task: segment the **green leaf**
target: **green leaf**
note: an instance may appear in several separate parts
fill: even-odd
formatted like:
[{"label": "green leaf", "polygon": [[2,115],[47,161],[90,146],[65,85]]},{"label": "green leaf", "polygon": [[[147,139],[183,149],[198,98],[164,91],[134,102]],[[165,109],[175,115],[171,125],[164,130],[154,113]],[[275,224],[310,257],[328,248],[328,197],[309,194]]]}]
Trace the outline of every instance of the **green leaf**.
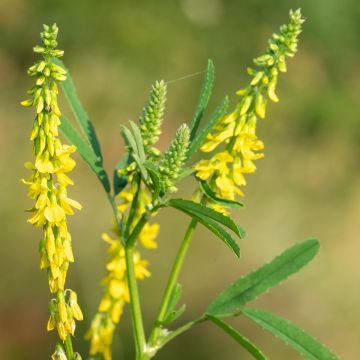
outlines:
[{"label": "green leaf", "polygon": [[253,356],[255,359],[260,360],[266,360],[267,358],[251,341],[242,335],[232,327],[228,324],[216,317],[209,315],[206,317],[228,334]]},{"label": "green leaf", "polygon": [[180,307],[180,308],[176,310],[175,308],[181,296],[182,292],[182,288],[181,284],[177,283],[172,292],[170,298],[163,321],[162,321],[161,325],[167,325],[171,323],[181,316],[184,312],[186,308],[185,304]]},{"label": "green leaf", "polygon": [[144,166],[148,172],[152,181],[152,195],[153,199],[157,199],[164,194],[164,185],[161,180],[161,176],[156,165],[153,163],[149,161],[144,161]]},{"label": "green leaf", "polygon": [[113,180],[114,194],[115,195],[119,194],[126,186],[128,182],[128,176],[119,174],[118,170],[123,169],[125,169],[132,162],[132,158],[130,154],[127,152],[125,152],[118,163],[117,164],[114,170],[113,176]]},{"label": "green leaf", "polygon": [[172,199],[168,202],[170,206],[175,207],[179,209],[183,209],[197,216],[201,215],[209,218],[218,222],[227,227],[231,230],[242,239],[245,235],[245,230],[238,225],[229,217],[208,207],[192,201],[181,199]]},{"label": "green leaf", "polygon": [[252,320],[259,325],[265,330],[268,331],[286,344],[292,347],[309,360],[338,360],[338,357],[334,353],[303,330],[292,323],[278,316],[266,311],[255,309],[245,308],[242,312],[246,317]]},{"label": "green leaf", "polygon": [[138,134],[134,134],[125,126],[121,126],[121,132],[123,136],[125,142],[131,151],[131,155],[137,164],[145,181],[148,179],[148,175],[147,171],[143,165],[145,160],[143,150],[143,148],[139,150],[138,145],[138,141],[140,141],[139,137],[138,139]]},{"label": "green leaf", "polygon": [[130,124],[132,128],[134,137],[136,144],[137,148],[137,152],[139,156],[141,163],[144,163],[146,159],[143,143],[143,141],[139,127],[134,123],[135,122],[130,121]]},{"label": "green leaf", "polygon": [[197,152],[200,147],[205,141],[208,134],[212,131],[213,127],[217,124],[219,120],[226,112],[229,105],[229,98],[225,97],[219,106],[215,110],[215,111],[205,125],[195,137],[190,139],[191,141],[187,156],[189,158],[195,153]]},{"label": "green leaf", "polygon": [[192,120],[190,126],[191,133],[190,138],[191,142],[194,139],[200,124],[201,119],[208,104],[212,91],[215,74],[215,68],[213,62],[209,58],[203,82],[199,100]]},{"label": "green leaf", "polygon": [[95,154],[93,150],[83,139],[78,132],[67,118],[62,115],[60,129],[69,142],[76,146],[78,151],[80,155],[89,166],[95,173],[102,184],[106,192],[110,192],[110,183],[108,179],[107,175],[101,164],[99,157]]},{"label": "green leaf", "polygon": [[67,76],[66,80],[61,82],[60,85],[71,107],[77,121],[95,153],[100,159],[101,166],[103,160],[99,141],[94,127],[88,115],[84,109],[80,101],[77,96],[75,87],[71,76],[69,70],[65,66],[61,60],[57,58],[53,58],[53,62],[67,70]]},{"label": "green leaf", "polygon": [[291,275],[297,272],[314,258],[319,249],[319,240],[311,239],[298,244],[288,249],[268,263],[256,270],[242,277],[227,288],[219,295],[215,299],[206,310],[207,314],[218,316],[230,316],[238,314],[242,311],[242,306],[248,302],[255,299],[260,295],[281,282]]},{"label": "green leaf", "polygon": [[186,304],[183,304],[179,309],[173,310],[168,314],[162,322],[161,324],[165,326],[170,324],[176,320],[183,315],[186,309]]},{"label": "green leaf", "polygon": [[178,209],[188,215],[194,219],[199,222],[207,228],[223,241],[234,253],[238,257],[240,257],[240,249],[238,245],[231,235],[226,231],[215,221],[211,218],[204,215],[200,213],[193,213],[189,211],[184,208],[177,206],[169,201],[168,205]]},{"label": "green leaf", "polygon": [[208,198],[214,202],[227,207],[235,208],[239,208],[244,207],[244,205],[238,201],[234,201],[225,199],[218,197],[216,193],[212,190],[206,181],[202,180],[200,182],[200,186],[203,192]]},{"label": "green leaf", "polygon": [[173,288],[168,305],[167,312],[171,311],[174,309],[180,298],[182,293],[182,285],[178,283],[177,283],[175,287]]},{"label": "green leaf", "polygon": [[122,125],[121,128],[121,133],[124,139],[125,143],[130,149],[134,154],[138,154],[138,151],[136,141],[133,135],[129,129],[126,126]]}]

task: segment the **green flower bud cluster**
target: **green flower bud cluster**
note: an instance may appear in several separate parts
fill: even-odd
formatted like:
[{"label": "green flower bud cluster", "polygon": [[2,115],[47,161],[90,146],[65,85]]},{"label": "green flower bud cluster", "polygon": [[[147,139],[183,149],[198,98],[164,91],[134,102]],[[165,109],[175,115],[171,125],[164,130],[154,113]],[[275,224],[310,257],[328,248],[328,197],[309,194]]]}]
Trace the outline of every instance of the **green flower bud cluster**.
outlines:
[{"label": "green flower bud cluster", "polygon": [[151,155],[159,156],[160,152],[155,148],[151,146],[156,144],[159,139],[159,135],[161,134],[161,126],[163,121],[165,106],[167,89],[164,81],[157,81],[152,87],[150,94],[149,100],[144,108],[139,120],[141,134],[144,142],[145,152]]},{"label": "green flower bud cluster", "polygon": [[165,190],[175,191],[177,190],[174,184],[179,176],[186,159],[186,155],[188,150],[190,138],[190,131],[189,127],[185,124],[181,125],[176,134],[174,139],[165,153],[159,164],[159,170],[164,184]]}]

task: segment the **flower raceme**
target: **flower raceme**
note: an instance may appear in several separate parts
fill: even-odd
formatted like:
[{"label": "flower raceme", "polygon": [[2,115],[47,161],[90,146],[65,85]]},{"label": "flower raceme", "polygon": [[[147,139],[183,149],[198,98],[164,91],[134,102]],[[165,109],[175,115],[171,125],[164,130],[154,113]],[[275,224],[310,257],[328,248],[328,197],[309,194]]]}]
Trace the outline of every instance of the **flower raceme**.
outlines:
[{"label": "flower raceme", "polygon": [[[232,112],[222,117],[215,127],[214,132],[209,134],[206,141],[200,149],[204,152],[212,152],[221,145],[225,144],[225,149],[217,153],[207,160],[202,160],[195,166],[197,179],[210,180],[210,185],[217,194],[226,199],[234,200],[236,195],[243,196],[241,187],[246,185],[245,174],[255,173],[256,169],[254,161],[265,156],[260,152],[264,147],[263,141],[259,140],[256,134],[257,121],[266,117],[267,97],[274,102],[280,101],[275,92],[279,72],[286,72],[286,57],[293,57],[297,50],[298,35],[301,31],[301,26],[304,21],[301,16],[301,11],[290,11],[290,21],[288,25],[283,25],[278,33],[273,34],[265,54],[253,60],[257,69],[248,68],[248,72],[252,77],[249,86],[236,92],[240,98]],[[217,204],[211,204],[218,210],[225,212],[226,210]]]},{"label": "flower raceme", "polygon": [[[52,57],[59,57],[63,56],[63,51],[56,49],[58,28],[55,24],[51,26],[44,25],[44,30],[41,34],[42,46],[34,46],[34,52],[41,54],[42,58],[29,68],[28,74],[36,79],[36,85],[27,92],[32,98],[22,102],[22,106],[35,106],[36,114],[30,138],[34,145],[33,147],[35,158],[35,162],[26,162],[25,167],[32,171],[31,177],[22,181],[29,186],[28,196],[35,200],[35,205],[29,210],[33,215],[27,220],[30,224],[43,228],[43,237],[40,243],[40,269],[47,269],[50,292],[57,295],[49,303],[50,317],[47,328],[51,330],[57,328],[61,340],[65,340],[69,334],[74,334],[75,326],[75,320],[82,320],[83,316],[77,301],[76,293],[71,290],[65,290],[65,282],[69,263],[74,261],[70,234],[67,227],[66,216],[74,213],[73,208],[81,210],[81,205],[67,196],[67,186],[74,184],[67,174],[75,167],[75,162],[70,155],[76,151],[76,147],[62,144],[58,136],[58,127],[60,123],[60,112],[57,100],[58,90],[57,81],[62,81],[66,79],[66,71],[52,61]],[[62,354],[58,346],[57,353]]]},{"label": "flower raceme", "polygon": [[[104,290],[104,294],[98,307],[98,312],[94,317],[86,337],[90,342],[90,348],[89,352],[91,356],[101,355],[104,360],[111,360],[113,335],[117,325],[120,321],[125,304],[130,302],[129,290],[127,281],[126,270],[125,250],[122,241],[121,234],[116,226],[113,231],[116,235],[116,239],[112,239],[108,234],[103,234],[102,239],[111,246],[108,248],[109,258],[106,265],[107,274],[102,283]],[[138,187],[132,177],[129,187],[117,195],[121,202],[118,206],[118,210],[123,222],[127,222],[128,211],[138,190]],[[155,240],[159,232],[159,224],[151,224],[147,223],[139,234],[139,241],[142,246],[147,249],[153,249],[157,248],[157,244]],[[136,249],[134,256],[135,275],[138,280],[142,280],[150,276],[148,268],[148,261],[141,258],[140,252]],[[134,224],[138,221],[146,210],[146,206],[151,203],[151,198],[144,187],[140,185],[140,191],[138,197],[138,205],[134,219]]]}]

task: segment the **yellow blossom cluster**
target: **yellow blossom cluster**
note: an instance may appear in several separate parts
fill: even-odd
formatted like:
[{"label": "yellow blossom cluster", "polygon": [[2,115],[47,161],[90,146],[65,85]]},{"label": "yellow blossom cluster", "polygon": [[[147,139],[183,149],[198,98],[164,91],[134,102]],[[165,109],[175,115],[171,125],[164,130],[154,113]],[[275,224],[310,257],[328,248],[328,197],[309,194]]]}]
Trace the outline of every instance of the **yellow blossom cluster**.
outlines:
[{"label": "yellow blossom cluster", "polygon": [[[243,196],[241,187],[246,185],[245,174],[255,173],[256,167],[254,161],[265,156],[260,152],[264,147],[263,142],[257,138],[256,129],[258,119],[265,118],[267,102],[267,98],[275,102],[279,101],[275,91],[279,73],[286,71],[285,57],[294,55],[297,49],[298,36],[301,31],[301,25],[303,21],[300,11],[290,12],[290,23],[281,27],[279,33],[275,33],[269,41],[269,45],[266,54],[254,59],[256,69],[249,68],[248,73],[253,77],[246,88],[238,90],[237,94],[240,98],[232,112],[223,116],[215,127],[213,132],[208,135],[207,140],[201,147],[202,152],[212,152],[220,145],[224,145],[223,151],[215,153],[210,159],[200,161],[195,167],[197,178],[207,181],[213,190],[224,199],[234,200],[236,195]],[[214,203],[209,205],[219,211],[226,212],[224,208]]]},{"label": "yellow blossom cluster", "polygon": [[69,290],[69,298],[66,302],[65,290],[65,282],[69,263],[74,261],[71,242],[71,236],[67,227],[66,216],[74,213],[72,208],[81,209],[81,205],[67,196],[67,186],[74,184],[67,174],[75,167],[75,162],[70,156],[77,148],[62,143],[58,137],[58,128],[61,114],[57,102],[58,89],[56,81],[62,81],[66,79],[66,71],[52,62],[52,57],[62,56],[63,51],[55,49],[57,45],[56,40],[58,29],[55,23],[51,27],[44,25],[44,30],[41,34],[42,46],[35,46],[34,51],[43,55],[43,59],[37,62],[29,68],[28,74],[36,79],[36,85],[27,93],[33,97],[23,102],[22,106],[34,106],[36,110],[36,115],[30,138],[34,145],[35,162],[26,162],[25,166],[32,171],[31,177],[22,181],[29,186],[28,196],[35,200],[35,204],[29,211],[33,214],[27,221],[35,226],[43,228],[43,236],[40,242],[39,250],[40,254],[40,269],[47,269],[49,288],[57,296],[50,303],[50,318],[48,324],[48,330],[57,328],[60,339],[65,340],[68,334],[73,334],[75,329],[75,320],[82,320],[82,314],[73,291]]},{"label": "yellow blossom cluster", "polygon": [[[117,324],[119,323],[125,304],[130,302],[129,292],[126,274],[126,267],[125,250],[121,240],[121,236],[117,228],[113,231],[117,235],[117,239],[113,239],[107,234],[102,234],[102,239],[110,245],[108,250],[109,254],[109,258],[106,265],[107,274],[102,283],[104,287],[104,294],[100,302],[97,313],[93,319],[89,330],[85,337],[90,341],[90,355],[101,355],[104,360],[112,360],[111,350],[113,335]],[[139,235],[139,240],[142,246],[147,249],[153,249],[157,247],[155,240],[159,232],[159,225],[147,223]],[[121,202],[118,206],[119,213],[125,222],[127,211],[132,202],[137,191],[137,186],[132,181],[128,190],[122,191],[118,196]],[[140,280],[144,279],[150,276],[148,268],[148,261],[142,259],[139,251],[135,251],[134,255],[135,277]],[[145,211],[147,205],[151,203],[151,199],[145,188],[141,187],[138,199],[138,206],[134,222],[135,224]]]}]

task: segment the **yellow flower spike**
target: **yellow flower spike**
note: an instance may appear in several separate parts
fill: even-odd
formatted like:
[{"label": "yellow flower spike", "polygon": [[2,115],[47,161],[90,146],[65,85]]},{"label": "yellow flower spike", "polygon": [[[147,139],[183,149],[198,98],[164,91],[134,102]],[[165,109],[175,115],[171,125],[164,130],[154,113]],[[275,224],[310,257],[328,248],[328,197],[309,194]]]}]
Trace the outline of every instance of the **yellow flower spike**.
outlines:
[{"label": "yellow flower spike", "polygon": [[[244,196],[239,187],[246,185],[244,174],[256,172],[254,161],[261,158],[265,155],[257,152],[265,147],[263,142],[257,138],[256,133],[257,117],[265,119],[267,101],[265,97],[266,93],[271,101],[278,102],[279,100],[275,92],[279,72],[286,72],[286,57],[294,55],[297,49],[298,36],[301,32],[301,25],[303,21],[300,11],[290,12],[290,23],[281,27],[278,33],[273,34],[265,54],[254,59],[255,68],[247,68],[248,73],[252,78],[248,86],[240,89],[235,93],[240,97],[233,112],[223,116],[214,127],[212,133],[208,134],[207,140],[199,149],[204,152],[214,151],[218,146],[223,145],[226,151],[233,156],[233,160],[227,161],[217,160],[215,155],[209,160],[202,160],[195,165],[196,177],[201,180],[210,180],[209,185],[218,196],[233,200],[235,195]],[[224,211],[209,200],[208,206],[222,212]],[[231,134],[227,133],[230,128],[232,130]]]}]

